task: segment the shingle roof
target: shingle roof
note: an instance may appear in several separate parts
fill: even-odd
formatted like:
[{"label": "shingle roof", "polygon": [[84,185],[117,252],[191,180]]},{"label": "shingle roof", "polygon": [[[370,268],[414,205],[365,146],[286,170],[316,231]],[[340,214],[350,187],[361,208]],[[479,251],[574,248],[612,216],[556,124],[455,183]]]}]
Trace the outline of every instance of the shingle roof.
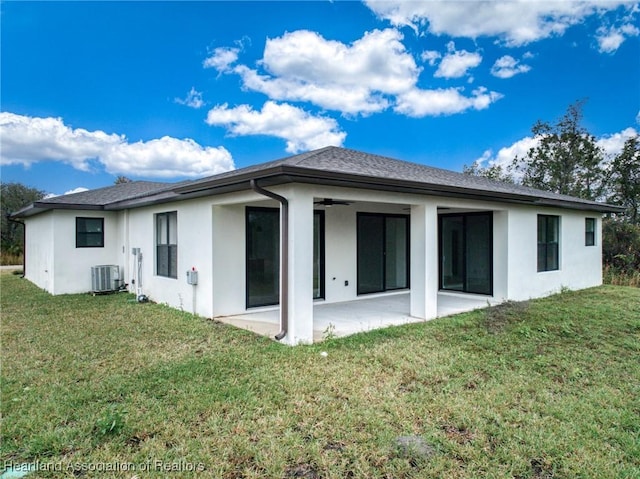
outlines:
[{"label": "shingle roof", "polygon": [[138,181],[134,181],[96,189],[75,193],[51,197],[37,201],[16,212],[11,216],[18,217],[27,216],[51,209],[64,208],[91,209],[97,209],[123,200],[139,198],[156,194],[176,187],[177,184],[158,182]]},{"label": "shingle roof", "polygon": [[550,200],[575,204],[591,205],[599,209],[610,206],[605,204],[510,183],[501,182],[485,178],[367,153],[338,147],[327,147],[320,149],[258,165],[232,171],[195,181],[177,190],[185,193],[231,180],[235,177],[244,177],[248,174],[259,177],[258,173],[285,168],[289,171],[302,170],[313,170],[319,173],[342,174],[366,179],[373,184],[378,180],[393,180],[432,187],[436,189],[444,187],[463,190],[469,193],[490,193],[519,196],[525,198]]},{"label": "shingle roof", "polygon": [[140,206],[151,202],[178,201],[188,195],[211,195],[229,190],[231,184],[235,190],[249,188],[249,179],[280,178],[284,181],[312,181],[318,183],[337,184],[341,181],[357,184],[362,187],[383,189],[392,185],[394,189],[420,192],[470,197],[479,197],[501,201],[524,201],[530,203],[546,204],[599,211],[619,211],[618,207],[514,184],[500,182],[484,178],[339,147],[326,147],[320,149],[195,180],[178,183],[165,183],[138,181],[41,200],[13,215],[19,217],[54,208],[69,208],[118,209]]},{"label": "shingle roof", "polygon": [[175,184],[159,182],[135,181],[110,186],[76,193],[57,196],[38,201],[38,203],[49,204],[97,205],[102,206],[127,199],[132,199],[149,195],[168,189],[175,188]]}]

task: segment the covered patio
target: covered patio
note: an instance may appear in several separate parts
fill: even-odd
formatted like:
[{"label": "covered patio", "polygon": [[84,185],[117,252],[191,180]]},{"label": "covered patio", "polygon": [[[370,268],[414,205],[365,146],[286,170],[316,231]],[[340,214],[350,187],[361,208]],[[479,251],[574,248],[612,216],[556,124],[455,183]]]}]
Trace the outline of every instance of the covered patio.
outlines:
[{"label": "covered patio", "polygon": [[[318,342],[330,336],[341,337],[380,328],[425,321],[421,319],[410,316],[410,292],[403,291],[399,293],[392,293],[342,302],[332,303],[315,302],[313,308],[313,342]],[[237,315],[216,317],[215,320],[273,338],[279,332],[279,308],[276,307]],[[471,295],[441,292],[438,294],[437,317],[444,317],[485,307],[494,302],[493,298]]]}]

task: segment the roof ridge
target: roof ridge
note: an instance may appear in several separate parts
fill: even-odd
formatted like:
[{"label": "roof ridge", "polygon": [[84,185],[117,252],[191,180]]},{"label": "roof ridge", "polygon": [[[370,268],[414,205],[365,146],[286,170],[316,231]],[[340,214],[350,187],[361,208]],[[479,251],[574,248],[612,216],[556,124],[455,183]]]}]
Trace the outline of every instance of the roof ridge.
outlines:
[{"label": "roof ridge", "polygon": [[338,149],[347,150],[344,148],[331,145],[327,146],[296,155],[300,157],[297,161],[293,162],[294,165],[298,166],[301,162],[306,161],[327,151],[333,149]]},{"label": "roof ridge", "polygon": [[113,188],[120,187],[126,187],[126,185],[137,184],[144,183],[144,184],[167,185],[172,185],[172,183],[164,182],[156,182],[144,180],[131,180],[133,181],[124,182],[106,186],[102,186],[97,188],[89,189],[82,191],[71,193],[59,195],[56,196],[70,196],[77,195],[89,192],[95,192]]}]

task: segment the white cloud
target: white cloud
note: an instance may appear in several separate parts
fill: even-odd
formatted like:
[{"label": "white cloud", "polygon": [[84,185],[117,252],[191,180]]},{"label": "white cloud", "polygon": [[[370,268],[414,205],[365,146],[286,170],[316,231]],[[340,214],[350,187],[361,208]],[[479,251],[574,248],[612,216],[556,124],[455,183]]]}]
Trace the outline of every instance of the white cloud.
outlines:
[{"label": "white cloud", "polygon": [[[66,192],[62,194],[65,195],[83,192],[89,190],[88,188],[82,187],[78,187],[71,190],[66,191]],[[49,193],[45,194],[44,199],[48,199],[56,197],[61,196],[61,195],[53,193]]]},{"label": "white cloud", "polygon": [[431,51],[426,51],[422,52],[421,56],[421,60],[424,62],[428,62],[430,66],[435,66],[436,62],[442,57],[441,53],[437,51],[429,50]]},{"label": "white cloud", "polygon": [[2,165],[21,164],[27,167],[36,162],[44,160],[60,161],[71,165],[75,168],[87,172],[90,168],[90,161],[99,157],[101,153],[124,141],[124,137],[114,134],[108,134],[102,131],[95,131],[91,132],[81,128],[73,129],[65,125],[61,118],[43,118],[24,116],[2,111],[0,115],[0,136],[2,140],[2,150],[0,156],[0,161]]},{"label": "white cloud", "polygon": [[219,105],[210,110],[206,120],[209,125],[226,127],[231,134],[240,136],[251,135],[265,135],[274,136],[285,140],[287,144],[286,151],[292,153],[320,148],[326,146],[342,146],[347,133],[340,131],[337,123],[334,119],[320,116],[314,116],[299,108],[286,104],[279,104],[268,100],[260,111],[253,110],[250,105],[241,105],[230,109],[227,104]]},{"label": "white cloud", "polygon": [[178,176],[198,177],[212,175],[231,170],[235,167],[231,155],[224,147],[203,147],[191,139],[178,139],[165,136],[158,139],[133,143],[120,143],[105,153],[101,159],[109,173],[120,173],[133,176],[173,177]]},{"label": "white cloud", "polygon": [[606,135],[597,140],[597,145],[603,149],[606,157],[611,157],[620,153],[623,149],[624,144],[627,139],[638,135],[639,133],[636,129],[629,127],[621,131],[610,135]]},{"label": "white cloud", "polygon": [[505,79],[510,78],[520,73],[525,73],[531,70],[530,66],[524,64],[520,64],[518,60],[508,55],[506,55],[496,60],[491,69],[491,74],[499,78]]},{"label": "white cloud", "polygon": [[65,195],[83,192],[86,191],[90,190],[89,189],[84,187],[78,187],[71,190],[66,191],[64,194]]},{"label": "white cloud", "polygon": [[210,57],[206,58],[203,62],[203,66],[206,68],[214,68],[221,73],[225,73],[231,71],[231,65],[237,61],[240,50],[239,48],[223,47],[219,47],[214,50]]},{"label": "white cloud", "polygon": [[579,23],[589,16],[615,10],[621,5],[631,5],[629,1],[621,0],[551,1],[529,1],[525,0],[507,1],[444,1],[430,0],[416,1],[394,0],[365,0],[366,5],[380,17],[388,20],[394,25],[411,27],[418,31],[423,29],[432,34],[474,38],[485,36],[500,38],[508,46],[524,45],[545,38],[562,35],[568,27]]},{"label": "white cloud", "polygon": [[62,118],[40,118],[19,115],[3,111],[0,115],[0,138],[2,142],[2,150],[0,154],[0,165],[20,164],[27,167],[34,163],[44,161],[59,161],[70,165],[79,170],[88,171],[96,164],[101,164],[107,172],[114,174],[126,174],[132,176],[159,177],[185,176],[194,177],[214,174],[233,169],[234,165],[231,155],[224,147],[203,147],[190,139],[180,139],[165,137],[144,142],[129,143],[124,135],[108,134],[102,131],[88,131],[80,128],[74,129],[64,124]]},{"label": "white cloud", "polygon": [[618,27],[600,27],[597,31],[596,39],[598,43],[599,51],[602,53],[615,53],[617,50],[628,37],[640,35],[640,30],[635,26],[631,24],[625,24]]},{"label": "white cloud", "polygon": [[522,158],[527,154],[530,149],[536,147],[539,143],[538,138],[526,137],[513,143],[512,145],[501,148],[495,155],[491,149],[485,151],[481,157],[476,160],[479,165],[484,167],[497,165],[503,168],[510,167],[515,157]]},{"label": "white cloud", "polygon": [[388,93],[394,93],[404,90],[415,82],[420,71],[411,55],[406,50],[402,43],[403,35],[395,29],[369,31],[350,46],[339,42],[326,40],[317,33],[304,30],[286,34],[282,37],[268,40],[266,45],[262,62],[267,71],[280,77],[295,79],[310,83],[316,82],[346,86],[351,86],[364,83],[372,90]]},{"label": "white cloud", "polygon": [[339,111],[351,115],[366,115],[385,110],[389,105],[389,101],[381,95],[374,94],[364,85],[353,85],[349,88],[340,85],[316,84],[291,78],[275,78],[265,75],[261,75],[255,70],[250,69],[245,66],[238,66],[235,70],[243,78],[243,86],[247,89],[263,93],[273,100],[306,101],[326,109]]},{"label": "white cloud", "polygon": [[[263,57],[258,63],[259,70],[240,64],[226,72],[240,75],[245,89],[263,93],[272,100],[309,102],[322,108],[341,112],[347,115],[367,115],[382,111],[392,106],[395,112],[415,117],[457,113],[470,109],[483,109],[502,95],[494,92],[489,93],[483,88],[477,89],[471,97],[465,97],[458,89],[438,90],[421,90],[416,87],[422,68],[417,66],[415,60],[402,43],[403,36],[396,28],[368,32],[361,38],[350,44],[325,39],[316,32],[301,30],[285,34],[280,37],[267,40]],[[448,54],[440,63],[437,75],[452,78],[465,75],[469,69],[478,65],[482,59],[481,54],[455,50],[455,45],[451,42]],[[434,51],[424,51],[421,56],[422,60],[434,65],[442,55]]]},{"label": "white cloud", "polygon": [[205,104],[203,100],[202,93],[197,91],[193,86],[188,93],[185,99],[175,98],[175,102],[179,104],[185,105],[195,109],[199,109]]},{"label": "white cloud", "polygon": [[482,56],[478,53],[474,53],[464,50],[456,51],[454,42],[449,42],[448,47],[449,53],[446,54],[440,63],[438,68],[434,75],[435,77],[452,78],[459,78],[465,75],[469,69],[477,67],[482,62]]},{"label": "white cloud", "polygon": [[485,88],[481,87],[473,91],[470,97],[464,96],[461,92],[463,88],[455,88],[428,90],[413,89],[408,92],[398,96],[398,102],[395,108],[397,112],[413,117],[418,117],[448,115],[462,112],[469,109],[481,110],[486,108],[492,103],[500,99],[502,95],[496,92],[490,92]]},{"label": "white cloud", "polygon": [[347,115],[369,114],[389,108],[393,96],[411,89],[416,83],[421,69],[402,43],[403,35],[395,29],[373,30],[350,44],[325,39],[316,32],[301,30],[285,34],[280,37],[267,40],[262,60],[259,63],[260,71],[241,64],[231,70],[242,77],[244,88],[266,94],[272,100],[310,102],[322,108],[339,111]]}]

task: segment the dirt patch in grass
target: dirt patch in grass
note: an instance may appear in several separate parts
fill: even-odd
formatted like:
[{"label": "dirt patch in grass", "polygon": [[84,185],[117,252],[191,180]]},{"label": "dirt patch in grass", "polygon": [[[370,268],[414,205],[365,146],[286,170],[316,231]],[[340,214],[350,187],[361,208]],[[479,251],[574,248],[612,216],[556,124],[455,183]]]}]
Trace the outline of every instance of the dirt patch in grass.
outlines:
[{"label": "dirt patch in grass", "polygon": [[445,424],[442,428],[446,435],[448,439],[452,440],[459,444],[466,444],[470,442],[474,439],[475,435],[465,427],[461,427],[455,426],[451,424]]},{"label": "dirt patch in grass", "polygon": [[319,479],[321,476],[313,465],[307,464],[300,464],[286,470],[286,477],[290,478],[313,479]]},{"label": "dirt patch in grass", "polygon": [[523,321],[529,309],[529,301],[522,301],[518,302],[512,301],[506,301],[506,302],[484,309],[484,325],[487,331],[492,334],[499,334],[512,324]]}]

